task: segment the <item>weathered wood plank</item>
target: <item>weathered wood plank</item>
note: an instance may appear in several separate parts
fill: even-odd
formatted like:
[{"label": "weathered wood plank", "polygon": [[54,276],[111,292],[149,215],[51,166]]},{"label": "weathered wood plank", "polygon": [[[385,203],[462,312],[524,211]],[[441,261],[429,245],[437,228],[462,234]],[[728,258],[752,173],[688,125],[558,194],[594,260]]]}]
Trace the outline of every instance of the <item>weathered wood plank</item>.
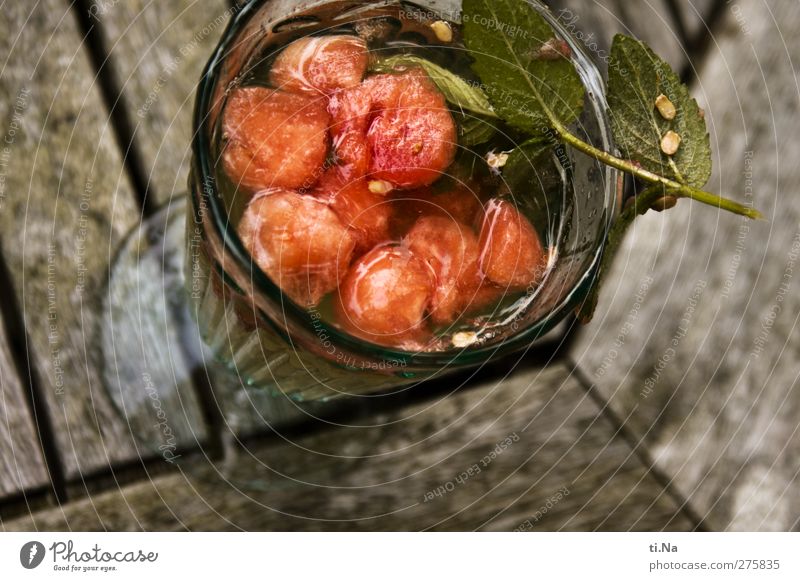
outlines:
[{"label": "weathered wood plank", "polygon": [[[11,349],[6,336],[6,323],[0,311],[0,498],[19,494],[26,489],[42,487],[49,483],[48,474],[38,441],[38,434],[33,422],[26,400],[24,383],[18,375]],[[30,95],[27,88],[11,87],[0,79],[0,118],[3,124],[2,146],[0,150],[0,214],[7,211],[7,199],[9,195],[9,173],[13,167],[19,154],[19,143],[26,138],[23,129],[30,104]],[[11,35],[4,19],[1,33],[6,38]]]},{"label": "weathered wood plank", "polygon": [[342,427],[294,440],[247,450],[220,466],[202,464],[199,458],[182,466],[182,470],[124,490],[95,496],[91,501],[93,510],[86,510],[89,501],[7,523],[10,530],[65,529],[160,530],[164,529],[223,530],[236,529],[259,530],[512,530],[520,528],[527,530],[688,530],[694,527],[636,457],[565,367],[555,364],[546,370],[520,373],[503,382],[486,385],[369,419],[358,426]]},{"label": "weathered wood plank", "polygon": [[[681,20],[689,39],[694,38],[698,35],[707,34],[709,25],[708,18],[713,13],[715,6],[721,0],[665,0],[674,6],[674,10]],[[729,2],[729,9],[733,9]]]},{"label": "weathered wood plank", "polygon": [[194,0],[181,0],[169,2],[154,2],[150,0],[131,0],[118,3],[95,15],[107,36],[109,51],[133,118],[135,133],[143,154],[151,188],[159,205],[185,193],[191,156],[192,116],[196,87],[205,64],[229,20],[233,10],[226,0],[210,0],[202,3],[202,7]]},{"label": "weathered wood plank", "polygon": [[[50,482],[39,443],[38,436],[25,400],[24,388],[16,370],[5,335],[1,330],[5,329],[2,314],[0,314],[0,500],[8,496],[18,495],[25,490],[44,487]],[[7,112],[1,109],[12,102],[4,100],[0,106],[0,118],[8,119]],[[9,148],[9,161],[13,156],[13,150]]]},{"label": "weathered wood plank", "polygon": [[[92,69],[70,6],[57,0],[48,0],[32,4],[16,3],[4,7],[4,26],[9,32],[0,41],[7,59],[0,84],[4,103],[11,103],[25,90],[29,101],[6,180],[7,196],[0,219],[3,236],[2,245],[22,307],[30,339],[31,361],[41,379],[44,400],[51,416],[58,450],[68,478],[74,479],[120,461],[129,461],[146,452],[135,448],[128,425],[110,402],[103,379],[104,363],[100,346],[100,306],[110,258],[125,232],[136,222],[137,210]],[[176,427],[180,423],[175,413],[172,420]],[[140,383],[129,388],[141,390]]]},{"label": "weathered wood plank", "polygon": [[600,300],[602,307],[594,323],[583,331],[572,355],[617,410],[648,443],[657,463],[716,529],[796,530],[800,511],[800,389],[796,359],[800,344],[797,328],[800,306],[796,277],[800,256],[800,199],[793,193],[800,187],[798,97],[794,56],[800,53],[800,40],[790,32],[800,26],[800,6],[795,1],[767,5],[757,0],[743,0],[726,15],[713,51],[699,69],[702,74],[695,90],[710,120],[716,169],[709,188],[758,207],[767,215],[769,222],[752,223],[686,202],[665,215],[649,215],[639,222],[623,250]]}]

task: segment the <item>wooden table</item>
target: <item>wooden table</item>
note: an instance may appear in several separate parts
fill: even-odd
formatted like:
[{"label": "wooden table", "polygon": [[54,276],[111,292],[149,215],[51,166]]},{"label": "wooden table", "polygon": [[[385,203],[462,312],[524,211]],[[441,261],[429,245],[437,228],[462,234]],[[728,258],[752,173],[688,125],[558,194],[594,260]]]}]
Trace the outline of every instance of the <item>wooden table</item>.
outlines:
[{"label": "wooden table", "polygon": [[[369,404],[291,409],[218,379],[190,373],[178,354],[168,354],[172,376],[154,377],[176,436],[175,463],[141,445],[133,421],[114,406],[108,390],[144,388],[140,385],[114,385],[101,352],[106,322],[101,313],[109,267],[120,242],[154,207],[179,199],[186,179],[194,88],[202,67],[233,11],[224,0],[42,0],[3,4],[0,121],[5,140],[0,146],[0,520],[4,530],[419,530],[798,530],[800,514],[800,388],[798,374],[800,295],[795,277],[800,270],[800,163],[797,63],[800,59],[800,2],[755,0],[553,0],[553,8],[590,43],[606,48],[613,32],[623,30],[646,39],[690,81],[709,118],[716,157],[712,188],[760,207],[770,221],[750,224],[708,208],[683,202],[675,211],[642,219],[627,242],[603,295],[601,311],[590,327],[565,329],[518,363],[429,385]],[[159,329],[130,329],[136,333],[169,332],[169,323]]]}]

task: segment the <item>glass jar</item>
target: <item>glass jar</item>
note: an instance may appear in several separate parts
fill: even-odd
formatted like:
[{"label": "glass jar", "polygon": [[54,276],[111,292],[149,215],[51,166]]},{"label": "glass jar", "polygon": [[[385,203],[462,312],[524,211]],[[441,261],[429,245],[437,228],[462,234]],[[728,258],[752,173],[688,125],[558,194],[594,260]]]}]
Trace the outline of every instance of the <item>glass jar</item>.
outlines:
[{"label": "glass jar", "polygon": [[[403,17],[441,19],[459,24],[460,0],[427,0],[412,4],[390,1],[364,2],[344,1],[252,0],[237,13],[209,61],[199,85],[194,120],[193,157],[187,227],[186,282],[193,312],[203,339],[217,357],[251,385],[286,394],[297,402],[373,393],[470,367],[525,349],[557,325],[580,304],[591,287],[609,227],[617,208],[620,182],[615,171],[573,150],[561,150],[562,195],[550,203],[558,206],[551,224],[552,266],[544,282],[527,296],[527,304],[489,340],[431,352],[408,352],[380,346],[357,338],[327,323],[318,311],[305,309],[291,302],[268,276],[254,266],[237,233],[219,189],[215,143],[219,142],[220,120],[227,94],[239,83],[266,46],[286,44],[291,39],[333,26],[341,28],[377,15],[388,25],[403,28]],[[587,90],[583,114],[573,127],[575,134],[609,152],[613,150],[601,75],[584,50],[543,4],[530,2],[549,21],[558,36],[570,45],[573,61]]]}]

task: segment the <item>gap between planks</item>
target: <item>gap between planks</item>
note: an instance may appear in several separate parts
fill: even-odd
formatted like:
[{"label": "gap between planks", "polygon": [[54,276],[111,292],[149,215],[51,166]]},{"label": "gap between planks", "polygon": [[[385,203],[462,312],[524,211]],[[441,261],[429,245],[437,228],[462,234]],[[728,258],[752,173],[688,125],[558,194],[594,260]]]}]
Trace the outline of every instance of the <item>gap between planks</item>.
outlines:
[{"label": "gap between planks", "polygon": [[656,465],[644,439],[638,437],[628,425],[627,421],[619,416],[613,409],[608,401],[571,357],[566,356],[565,361],[573,377],[595,403],[601,413],[614,427],[617,433],[628,445],[633,453],[646,469],[647,471],[662,487],[688,521],[694,524],[694,531],[701,532],[710,532],[710,530],[702,517],[691,505],[688,499],[678,492],[672,483],[672,479]]}]

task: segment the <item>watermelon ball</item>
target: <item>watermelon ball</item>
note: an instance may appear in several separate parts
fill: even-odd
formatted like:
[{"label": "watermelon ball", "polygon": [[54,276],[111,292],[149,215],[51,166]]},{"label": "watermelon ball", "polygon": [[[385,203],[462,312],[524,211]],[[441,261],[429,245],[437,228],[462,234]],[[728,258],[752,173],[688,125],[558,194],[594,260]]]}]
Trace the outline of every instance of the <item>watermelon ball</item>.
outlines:
[{"label": "watermelon ball", "polygon": [[413,69],[401,74],[385,74],[369,77],[358,87],[333,94],[330,99],[329,110],[332,120],[331,130],[336,157],[353,179],[369,174],[370,179],[386,181],[401,189],[411,189],[429,185],[440,178],[454,160],[457,144],[456,126],[443,96],[422,69]]},{"label": "watermelon ball", "polygon": [[345,174],[338,168],[334,168],[326,173],[312,192],[315,197],[329,205],[340,219],[352,232],[356,241],[356,252],[359,256],[380,244],[390,240],[390,225],[392,218],[392,205],[381,195],[371,191],[368,182],[363,178],[352,181],[348,180]]},{"label": "watermelon ball", "polygon": [[372,100],[366,86],[362,85],[356,88],[338,92],[330,97],[328,108],[332,123],[330,129],[337,162],[349,179],[356,179],[364,176],[369,172],[370,158],[370,151],[366,136],[371,114]]},{"label": "watermelon ball", "polygon": [[425,336],[424,317],[434,291],[434,277],[428,266],[403,246],[384,246],[372,250],[352,265],[340,288],[336,307],[339,323],[351,333],[376,343],[393,346],[399,346],[411,341],[419,341]]},{"label": "watermelon ball", "polygon": [[273,188],[297,189],[306,184],[315,182],[327,157],[328,149],[328,126],[330,121],[325,100],[258,87],[235,88],[228,101],[223,119],[223,137],[226,142],[223,154],[223,164],[228,177],[239,187],[251,192]]},{"label": "watermelon ball", "polygon": [[484,280],[484,283],[472,292],[465,294],[463,299],[466,304],[464,311],[468,314],[476,314],[489,312],[501,302],[508,294],[506,290]]},{"label": "watermelon ball", "polygon": [[300,39],[291,43],[279,54],[272,67],[270,74],[270,83],[281,90],[296,93],[315,93],[330,94],[338,90],[355,87],[359,85],[365,75],[368,64],[368,54],[366,42],[359,37],[344,35],[335,35],[322,37],[309,37]]},{"label": "watermelon ball", "polygon": [[489,281],[508,290],[523,290],[540,282],[546,272],[548,259],[537,233],[528,220],[508,201],[493,198],[485,204],[485,210],[480,233],[480,245],[481,249],[480,264],[481,270]]},{"label": "watermelon ball", "polygon": [[395,209],[395,218],[392,224],[392,233],[400,237],[404,236],[416,222],[420,218],[424,216],[437,216],[463,224],[473,224],[483,211],[483,205],[479,192],[470,184],[458,184],[444,191],[437,191],[438,185],[433,188],[422,188],[411,191],[404,191],[393,194],[392,198]]},{"label": "watermelon ball", "polygon": [[249,204],[239,225],[238,231],[240,238],[258,266],[265,273],[280,287],[284,294],[301,306],[308,307],[317,305],[325,295],[335,290],[346,273],[355,247],[355,240],[349,230],[328,206],[312,197],[285,190],[273,190],[258,194]]},{"label": "watermelon ball", "polygon": [[443,176],[445,171],[453,162],[457,146],[457,134],[455,122],[447,106],[445,98],[422,69],[412,69],[404,73],[376,75],[363,82],[372,98],[374,116],[367,132],[367,140],[370,146],[370,170],[372,177],[390,182],[403,189],[416,188],[429,185]]},{"label": "watermelon ball", "polygon": [[418,220],[406,237],[404,242],[414,255],[426,262],[435,275],[435,289],[431,300],[430,315],[433,322],[437,324],[450,324],[468,309],[470,301],[476,294],[482,282],[479,267],[480,249],[477,237],[469,228],[448,218],[437,216],[427,216]]}]

